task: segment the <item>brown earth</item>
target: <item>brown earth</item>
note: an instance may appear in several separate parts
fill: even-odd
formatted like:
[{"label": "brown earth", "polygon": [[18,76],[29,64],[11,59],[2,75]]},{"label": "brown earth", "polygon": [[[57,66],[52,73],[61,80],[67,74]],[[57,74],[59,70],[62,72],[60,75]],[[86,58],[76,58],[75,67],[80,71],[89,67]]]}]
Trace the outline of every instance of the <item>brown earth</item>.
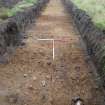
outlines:
[{"label": "brown earth", "polygon": [[[17,49],[15,54],[10,59],[8,64],[1,64],[0,67],[0,105],[71,105],[71,100],[76,97],[81,97],[84,101],[85,105],[104,105],[104,92],[101,86],[96,70],[89,57],[84,46],[84,44],[73,22],[72,18],[65,10],[60,0],[51,0],[47,7],[40,17],[37,20],[37,22],[32,24],[30,28],[26,30],[26,33],[28,38],[23,41],[27,44],[24,46],[20,47]],[[52,42],[50,41],[42,41],[36,40],[40,38],[51,38],[56,39],[55,44],[55,58],[53,61],[52,52]]]}]

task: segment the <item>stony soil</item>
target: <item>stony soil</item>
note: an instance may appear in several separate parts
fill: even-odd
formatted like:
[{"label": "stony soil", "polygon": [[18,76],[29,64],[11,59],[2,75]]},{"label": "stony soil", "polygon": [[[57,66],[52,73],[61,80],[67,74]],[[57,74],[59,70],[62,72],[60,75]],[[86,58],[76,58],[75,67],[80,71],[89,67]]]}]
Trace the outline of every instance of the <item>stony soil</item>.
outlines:
[{"label": "stony soil", "polygon": [[[104,105],[104,92],[101,86],[96,70],[89,57],[84,46],[84,44],[76,28],[72,18],[66,11],[60,0],[51,0],[47,7],[43,12],[41,16],[37,19],[37,21],[27,28],[26,32],[27,38],[23,39],[26,44],[25,46],[20,46],[15,53],[10,59],[8,64],[1,64],[0,67],[0,105],[71,105],[71,102],[73,98],[78,97],[78,96],[84,100],[85,105]],[[40,38],[48,38],[55,39],[55,58],[53,61],[52,50],[52,41],[42,41],[36,40]]]}]

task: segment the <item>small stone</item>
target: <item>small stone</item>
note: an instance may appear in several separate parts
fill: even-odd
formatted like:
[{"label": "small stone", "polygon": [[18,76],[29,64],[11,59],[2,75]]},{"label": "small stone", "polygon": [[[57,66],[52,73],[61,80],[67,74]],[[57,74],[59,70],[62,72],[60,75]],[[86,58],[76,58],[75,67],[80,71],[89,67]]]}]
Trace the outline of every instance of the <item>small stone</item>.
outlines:
[{"label": "small stone", "polygon": [[34,76],[33,79],[33,81],[36,81],[37,79],[38,78]]},{"label": "small stone", "polygon": [[21,46],[25,46],[25,42],[21,42]]},{"label": "small stone", "polygon": [[61,77],[57,76],[56,75],[56,79],[59,79]]},{"label": "small stone", "polygon": [[33,90],[34,89],[32,85],[31,84],[28,88],[31,90]]},{"label": "small stone", "polygon": [[43,80],[42,82],[42,86],[45,87],[46,85],[46,81]]},{"label": "small stone", "polygon": [[46,78],[49,79],[51,78],[50,75],[47,75]]},{"label": "small stone", "polygon": [[82,99],[79,97],[74,97],[76,98],[72,99],[72,104],[75,105],[84,105],[84,103],[83,99]]},{"label": "small stone", "polygon": [[47,66],[48,64],[50,67],[51,63],[52,62],[47,62]]},{"label": "small stone", "polygon": [[55,81],[55,79],[52,79],[53,84]]},{"label": "small stone", "polygon": [[25,74],[24,73],[24,77],[27,77],[29,75]]}]

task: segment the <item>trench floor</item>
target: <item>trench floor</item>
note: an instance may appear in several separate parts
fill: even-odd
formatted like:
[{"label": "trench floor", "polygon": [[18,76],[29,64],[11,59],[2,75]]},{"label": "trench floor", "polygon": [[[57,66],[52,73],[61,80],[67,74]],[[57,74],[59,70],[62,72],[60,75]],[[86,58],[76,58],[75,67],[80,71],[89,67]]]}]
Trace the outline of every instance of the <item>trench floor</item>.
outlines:
[{"label": "trench floor", "polygon": [[[84,100],[85,105],[104,105],[104,93],[100,83],[99,80],[96,70],[89,57],[84,46],[84,42],[83,42],[79,33],[76,28],[72,18],[67,12],[64,7],[60,0],[50,0],[50,1],[46,8],[42,13],[35,23],[32,24],[26,31],[27,38],[24,39],[25,44],[26,45],[18,47],[15,54],[11,58],[8,64],[1,64],[0,67],[0,105],[71,105],[71,103],[72,99],[79,96],[80,97]],[[53,41],[49,40],[37,40],[39,39],[54,39],[55,51],[54,60],[53,57]]]}]

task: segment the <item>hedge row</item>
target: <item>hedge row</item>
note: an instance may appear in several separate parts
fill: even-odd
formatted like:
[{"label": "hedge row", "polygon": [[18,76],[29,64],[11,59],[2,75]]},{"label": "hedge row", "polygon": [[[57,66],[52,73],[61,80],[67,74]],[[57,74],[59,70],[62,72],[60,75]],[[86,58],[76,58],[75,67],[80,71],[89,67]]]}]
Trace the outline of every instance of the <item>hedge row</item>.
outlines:
[{"label": "hedge row", "polygon": [[38,0],[38,3],[31,7],[26,9],[26,10],[22,12],[18,12],[15,16],[9,18],[2,23],[0,25],[0,56],[2,56],[6,53],[8,53],[8,48],[12,46],[13,48],[17,47],[21,40],[22,36],[22,34],[21,34],[24,30],[26,27],[27,26],[33,22],[33,18],[35,20],[45,6],[49,0]]},{"label": "hedge row", "polygon": [[74,20],[78,29],[79,30],[82,37],[86,43],[88,51],[89,54],[96,65],[96,68],[97,66],[99,72],[104,79],[105,79],[105,36],[104,32],[97,28],[96,27],[92,21],[92,19],[88,16],[86,12],[80,9],[74,4],[73,3],[72,1],[68,0],[63,0],[63,2],[67,8],[68,12],[71,14],[72,14]]},{"label": "hedge row", "polygon": [[14,6],[12,5],[14,5],[20,1],[23,1],[21,0],[0,0],[0,7],[9,7],[10,8]]}]

